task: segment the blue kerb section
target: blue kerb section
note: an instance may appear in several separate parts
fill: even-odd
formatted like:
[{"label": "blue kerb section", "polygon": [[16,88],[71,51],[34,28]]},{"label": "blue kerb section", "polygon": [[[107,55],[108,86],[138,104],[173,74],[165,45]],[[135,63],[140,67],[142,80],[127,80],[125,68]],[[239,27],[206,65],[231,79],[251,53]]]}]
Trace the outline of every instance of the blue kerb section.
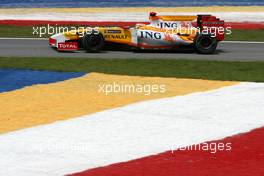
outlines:
[{"label": "blue kerb section", "polygon": [[31,86],[37,84],[45,84],[52,83],[78,77],[82,76],[86,73],[80,72],[62,72],[42,71],[24,70],[10,69],[0,69],[0,93],[14,90],[22,88],[27,86]]}]

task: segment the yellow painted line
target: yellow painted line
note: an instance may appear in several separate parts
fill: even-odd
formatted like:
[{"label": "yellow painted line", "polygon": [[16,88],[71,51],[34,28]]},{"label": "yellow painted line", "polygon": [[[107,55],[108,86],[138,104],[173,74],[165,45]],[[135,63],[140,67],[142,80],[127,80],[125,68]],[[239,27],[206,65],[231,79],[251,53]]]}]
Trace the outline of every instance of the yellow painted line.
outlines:
[{"label": "yellow painted line", "polygon": [[122,12],[126,13],[127,12],[131,13],[142,12],[149,12],[153,11],[158,12],[264,12],[264,6],[211,6],[207,7],[141,7],[137,8],[133,7],[129,8],[125,7],[111,8],[23,8],[5,9],[1,9],[0,13],[13,14],[22,13],[20,14],[27,13],[39,13],[43,12],[52,13],[50,12],[57,13],[94,13],[115,12]]},{"label": "yellow painted line", "polygon": [[[30,127],[38,125],[51,123],[60,120],[64,120],[89,114],[108,109],[118,107],[137,102],[146,100],[183,95],[196,92],[205,91],[231,85],[237,84],[237,82],[223,81],[215,81],[192,79],[163,78],[155,77],[122,76],[93,73],[90,73],[82,77],[51,84],[43,85],[37,85],[10,92],[0,93],[0,105],[1,109],[0,114],[0,133],[4,133],[16,130]],[[106,84],[111,84],[114,82],[120,84],[157,84],[166,86],[166,93],[153,93],[148,96],[143,94],[123,93],[118,93],[107,95],[99,91],[99,85]]]}]

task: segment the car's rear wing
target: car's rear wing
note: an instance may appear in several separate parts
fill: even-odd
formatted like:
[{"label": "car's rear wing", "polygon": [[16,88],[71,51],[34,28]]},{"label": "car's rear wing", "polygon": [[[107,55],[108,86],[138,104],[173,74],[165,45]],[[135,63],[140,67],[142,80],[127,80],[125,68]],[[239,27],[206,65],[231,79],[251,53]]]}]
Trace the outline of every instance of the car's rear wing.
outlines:
[{"label": "car's rear wing", "polygon": [[200,30],[200,32],[205,32],[209,31],[209,32],[214,34],[217,40],[220,41],[224,40],[225,27],[224,20],[219,20],[221,19],[214,17],[216,16],[208,15],[198,15],[197,18],[197,26]]},{"label": "car's rear wing", "polygon": [[150,24],[150,25],[158,28],[169,29],[183,28],[193,27],[197,27],[199,30],[199,32],[208,33],[212,34],[219,41],[224,40],[224,31],[225,33],[224,25],[224,21],[211,15],[207,15],[187,16],[158,16],[156,12],[151,12],[149,16]]}]

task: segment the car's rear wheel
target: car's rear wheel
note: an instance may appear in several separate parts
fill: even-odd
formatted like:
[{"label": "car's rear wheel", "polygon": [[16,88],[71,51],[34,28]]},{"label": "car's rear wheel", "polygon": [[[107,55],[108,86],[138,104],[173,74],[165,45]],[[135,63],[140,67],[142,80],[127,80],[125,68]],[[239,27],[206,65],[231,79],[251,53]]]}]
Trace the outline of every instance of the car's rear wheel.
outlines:
[{"label": "car's rear wheel", "polygon": [[215,37],[213,37],[209,34],[198,34],[195,39],[194,42],[194,47],[197,53],[204,54],[211,54],[215,52],[217,47],[217,41]]},{"label": "car's rear wheel", "polygon": [[102,50],[105,44],[105,41],[103,35],[100,33],[97,34],[93,33],[91,34],[86,34],[83,38],[82,40],[83,46],[84,49],[89,52],[97,52]]}]

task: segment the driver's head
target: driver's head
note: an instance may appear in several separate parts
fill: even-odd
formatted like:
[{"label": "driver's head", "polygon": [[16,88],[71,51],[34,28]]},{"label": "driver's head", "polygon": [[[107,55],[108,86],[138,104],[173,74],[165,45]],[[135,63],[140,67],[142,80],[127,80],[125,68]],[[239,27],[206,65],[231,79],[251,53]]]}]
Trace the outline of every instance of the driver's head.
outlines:
[{"label": "driver's head", "polygon": [[150,12],[149,16],[152,17],[154,17],[158,14],[155,12]]},{"label": "driver's head", "polygon": [[157,16],[157,13],[155,12],[150,12],[149,15],[149,20],[156,20]]}]

